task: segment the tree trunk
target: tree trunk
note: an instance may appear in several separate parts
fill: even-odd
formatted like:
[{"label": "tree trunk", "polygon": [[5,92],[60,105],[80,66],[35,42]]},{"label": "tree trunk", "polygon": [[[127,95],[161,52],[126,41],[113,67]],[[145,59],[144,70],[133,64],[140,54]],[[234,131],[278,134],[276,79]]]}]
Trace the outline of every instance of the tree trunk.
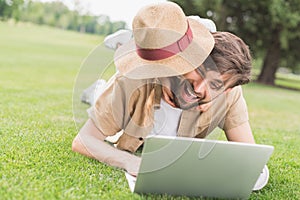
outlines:
[{"label": "tree trunk", "polygon": [[264,59],[262,69],[258,78],[257,81],[258,82],[269,85],[275,85],[275,78],[276,72],[279,67],[280,57],[280,40],[279,36],[280,34],[280,30],[281,29],[277,28],[269,34],[273,35],[272,36],[270,45],[266,53],[266,55]]}]

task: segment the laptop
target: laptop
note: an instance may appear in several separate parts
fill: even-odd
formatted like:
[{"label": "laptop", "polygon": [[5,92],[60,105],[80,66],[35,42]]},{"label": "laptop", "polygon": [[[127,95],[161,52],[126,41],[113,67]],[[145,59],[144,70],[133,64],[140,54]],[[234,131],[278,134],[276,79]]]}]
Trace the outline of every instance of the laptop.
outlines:
[{"label": "laptop", "polygon": [[273,151],[274,147],[267,145],[251,144],[234,142],[178,137],[162,136],[155,135],[146,138],[142,154],[142,158],[139,172],[136,179],[128,174],[126,174],[131,190],[137,193],[147,193],[205,197],[248,199],[257,180]]}]

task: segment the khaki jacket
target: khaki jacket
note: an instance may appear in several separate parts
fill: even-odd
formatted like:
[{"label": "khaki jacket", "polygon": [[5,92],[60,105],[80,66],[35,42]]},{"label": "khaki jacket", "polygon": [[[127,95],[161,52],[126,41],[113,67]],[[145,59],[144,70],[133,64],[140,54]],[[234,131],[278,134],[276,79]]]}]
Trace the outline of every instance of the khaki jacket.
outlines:
[{"label": "khaki jacket", "polygon": [[[88,111],[89,116],[93,121],[97,128],[106,136],[112,136],[121,131],[124,131],[116,143],[116,146],[120,149],[135,152],[143,143],[145,137],[149,134],[153,127],[153,118],[155,109],[159,109],[160,101],[162,94],[161,86],[156,79],[149,79],[137,80],[129,79],[117,74],[111,78],[105,90],[96,102],[95,106],[91,107]],[[214,100],[212,105],[207,112],[203,112],[192,110],[183,110],[177,132],[177,136],[186,137],[193,137],[204,138],[218,126],[225,131],[238,126],[248,121],[248,113],[246,104],[242,92],[241,86],[237,86],[229,92],[225,93]]]}]

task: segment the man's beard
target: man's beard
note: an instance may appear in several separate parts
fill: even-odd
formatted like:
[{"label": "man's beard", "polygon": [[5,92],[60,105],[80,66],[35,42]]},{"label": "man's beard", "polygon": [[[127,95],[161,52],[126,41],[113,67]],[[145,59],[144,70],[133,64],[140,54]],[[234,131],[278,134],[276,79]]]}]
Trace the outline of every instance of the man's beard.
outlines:
[{"label": "man's beard", "polygon": [[205,97],[200,97],[195,94],[193,86],[186,80],[174,79],[172,82],[172,88],[171,88],[173,95],[173,100],[176,106],[181,109],[186,110],[194,108],[202,104],[207,103],[203,101],[203,98]]}]

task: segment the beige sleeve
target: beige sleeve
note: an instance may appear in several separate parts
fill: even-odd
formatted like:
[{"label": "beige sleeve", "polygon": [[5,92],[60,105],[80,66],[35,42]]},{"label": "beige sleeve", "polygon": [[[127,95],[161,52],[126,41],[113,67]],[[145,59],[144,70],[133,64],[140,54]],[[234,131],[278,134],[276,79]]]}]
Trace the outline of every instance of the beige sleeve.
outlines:
[{"label": "beige sleeve", "polygon": [[249,120],[247,107],[246,102],[243,96],[242,88],[241,86],[237,86],[230,91],[228,95],[228,99],[229,105],[227,113],[226,112],[225,120],[223,128],[226,131],[241,125]]},{"label": "beige sleeve", "polygon": [[89,117],[94,123],[97,128],[106,136],[110,136],[114,135],[120,131],[123,127],[123,123],[124,109],[124,105],[123,96],[124,92],[122,92],[116,77],[113,77],[108,83],[108,85],[104,91],[99,97],[96,102],[94,106],[93,106],[87,110]]}]

